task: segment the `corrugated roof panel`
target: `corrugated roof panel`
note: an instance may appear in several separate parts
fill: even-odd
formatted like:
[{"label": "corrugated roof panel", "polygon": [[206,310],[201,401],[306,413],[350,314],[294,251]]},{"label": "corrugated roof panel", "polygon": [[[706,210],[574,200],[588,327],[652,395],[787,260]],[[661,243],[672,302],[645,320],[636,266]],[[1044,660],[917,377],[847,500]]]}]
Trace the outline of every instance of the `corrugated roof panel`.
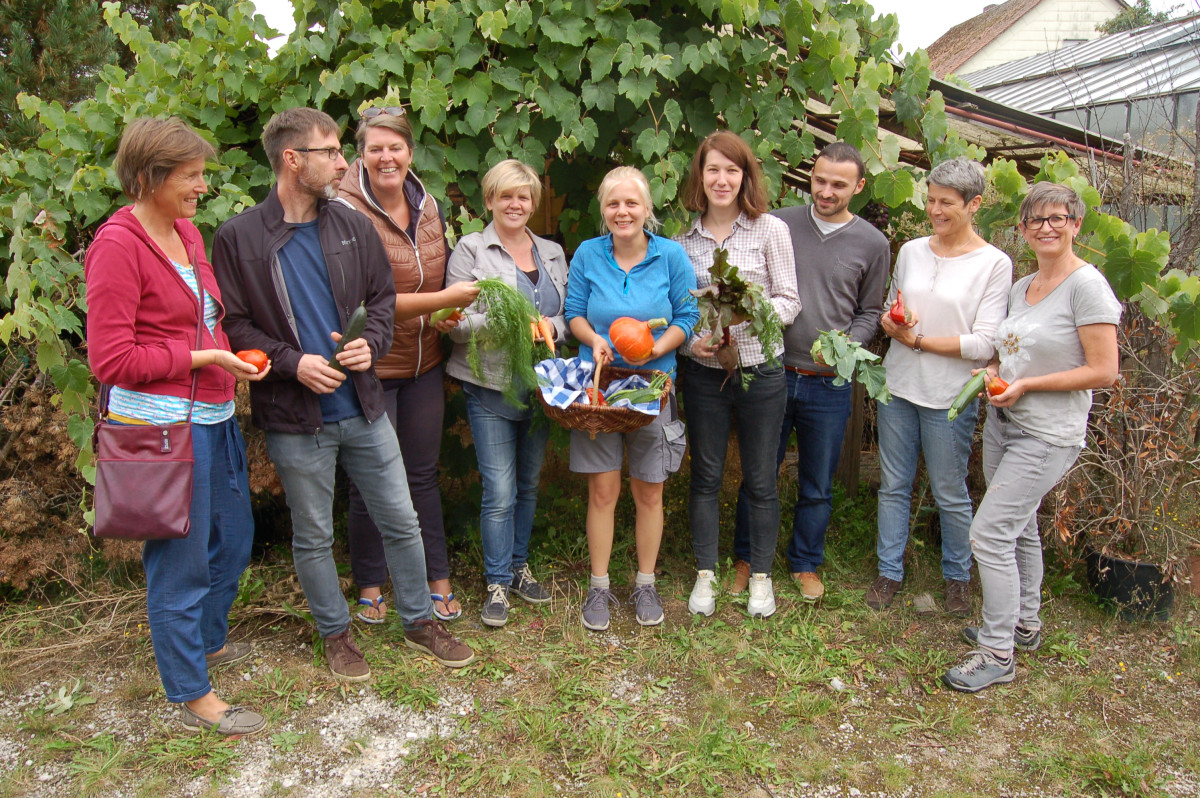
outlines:
[{"label": "corrugated roof panel", "polygon": [[[1115,34],[1054,51],[1022,59],[961,76],[980,93],[999,98],[1001,89],[1016,88],[1018,95],[1006,92],[1005,96],[1021,96],[1033,83],[1049,80],[1061,83],[1065,74],[1087,72],[1091,79],[1128,86],[1146,80],[1146,66],[1140,59],[1160,55],[1176,74],[1190,72],[1193,64],[1200,61],[1197,46],[1200,41],[1200,14],[1189,17],[1133,31]],[[1140,95],[1160,93],[1169,89],[1157,89]],[[1164,74],[1161,64],[1154,74]]]}]

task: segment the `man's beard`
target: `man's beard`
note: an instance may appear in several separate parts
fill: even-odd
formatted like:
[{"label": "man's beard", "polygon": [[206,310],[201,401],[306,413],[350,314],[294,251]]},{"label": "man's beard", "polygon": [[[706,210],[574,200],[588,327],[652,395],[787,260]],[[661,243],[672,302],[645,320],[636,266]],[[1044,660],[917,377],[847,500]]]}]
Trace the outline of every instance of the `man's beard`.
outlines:
[{"label": "man's beard", "polygon": [[340,182],[339,178],[322,183],[313,177],[306,167],[299,175],[299,182],[301,186],[314,196],[325,199],[330,200],[336,199],[338,195],[338,189],[335,183]]}]

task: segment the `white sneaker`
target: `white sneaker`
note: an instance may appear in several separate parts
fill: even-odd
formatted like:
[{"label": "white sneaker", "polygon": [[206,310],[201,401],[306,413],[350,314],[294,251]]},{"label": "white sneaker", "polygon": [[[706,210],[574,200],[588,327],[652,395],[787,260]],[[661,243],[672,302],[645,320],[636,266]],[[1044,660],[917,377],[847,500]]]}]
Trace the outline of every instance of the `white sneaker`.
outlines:
[{"label": "white sneaker", "polygon": [[749,597],[747,605],[747,611],[750,616],[766,618],[774,614],[776,610],[776,605],[774,597],[772,579],[765,573],[752,574],[749,584]]},{"label": "white sneaker", "polygon": [[688,608],[691,613],[711,616],[715,611],[715,597],[714,593],[715,581],[715,573],[711,570],[698,570],[695,583],[688,602]]}]

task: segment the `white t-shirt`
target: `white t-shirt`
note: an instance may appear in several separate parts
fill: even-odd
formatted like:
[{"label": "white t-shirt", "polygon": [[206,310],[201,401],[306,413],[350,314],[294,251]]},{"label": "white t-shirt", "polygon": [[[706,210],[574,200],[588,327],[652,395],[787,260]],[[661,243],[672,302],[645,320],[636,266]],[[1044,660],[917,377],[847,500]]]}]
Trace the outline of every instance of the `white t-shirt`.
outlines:
[{"label": "white t-shirt", "polygon": [[[1034,306],[1026,302],[1026,291],[1035,274],[1022,278],[1011,288],[1009,313],[996,332],[995,342],[1000,358],[1000,376],[1010,383],[1019,378],[1038,376],[1072,369],[1087,364],[1077,327],[1096,323],[1118,324],[1122,308],[1105,277],[1092,265],[1086,264],[1072,273]],[[1042,391],[1025,393],[1005,414],[1025,432],[1056,446],[1084,446],[1088,414],[1092,403],[1092,391],[1084,389],[1072,391]]]},{"label": "white t-shirt", "polygon": [[965,383],[970,379],[972,369],[984,366],[994,353],[993,337],[1007,310],[1009,289],[1012,283],[1012,262],[1005,253],[991,245],[951,258],[936,256],[929,244],[929,237],[906,242],[899,252],[886,308],[894,303],[898,289],[903,292],[905,304],[919,319],[914,331],[927,337],[959,336],[960,357],[927,352],[917,352],[893,340],[884,361],[890,393],[918,405],[935,409],[949,408]]}]

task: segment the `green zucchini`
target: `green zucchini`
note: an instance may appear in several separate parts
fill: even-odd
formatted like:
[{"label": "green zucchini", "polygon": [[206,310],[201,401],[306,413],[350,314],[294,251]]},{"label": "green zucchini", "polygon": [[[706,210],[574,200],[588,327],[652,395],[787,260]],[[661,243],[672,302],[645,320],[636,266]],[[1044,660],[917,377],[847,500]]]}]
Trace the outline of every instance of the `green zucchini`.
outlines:
[{"label": "green zucchini", "polygon": [[446,307],[433,312],[430,317],[430,321],[435,324],[450,318],[455,314],[461,312],[461,309],[453,307]]},{"label": "green zucchini", "polygon": [[350,316],[342,337],[337,346],[333,355],[328,362],[328,366],[343,372],[343,368],[336,358],[343,350],[346,344],[362,337],[367,320],[367,312],[364,304],[360,303]]},{"label": "green zucchini", "polygon": [[953,402],[948,411],[947,416],[948,421],[952,421],[963,412],[966,408],[985,387],[986,370],[981,370],[970,379],[964,386]]}]

